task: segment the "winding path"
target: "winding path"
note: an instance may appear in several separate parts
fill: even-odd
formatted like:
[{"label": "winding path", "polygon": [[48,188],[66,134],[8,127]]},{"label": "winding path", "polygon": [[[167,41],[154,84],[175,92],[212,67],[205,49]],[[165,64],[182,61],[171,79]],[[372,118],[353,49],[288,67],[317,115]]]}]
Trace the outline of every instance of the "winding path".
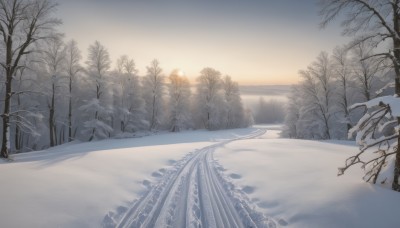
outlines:
[{"label": "winding path", "polygon": [[187,155],[172,168],[164,173],[159,182],[151,186],[148,192],[135,202],[132,207],[126,210],[119,221],[114,224],[110,223],[106,226],[103,221],[103,225],[107,227],[117,227],[121,228],[132,227],[215,227],[221,228],[226,227],[230,228],[239,227],[266,227],[270,228],[277,227],[276,223],[272,220],[266,217],[249,206],[249,201],[245,194],[236,188],[222,173],[223,168],[213,159],[213,153],[217,147],[224,145],[233,141],[254,138],[265,134],[265,130],[257,130],[251,134],[238,138],[217,143],[213,145],[205,147]]}]

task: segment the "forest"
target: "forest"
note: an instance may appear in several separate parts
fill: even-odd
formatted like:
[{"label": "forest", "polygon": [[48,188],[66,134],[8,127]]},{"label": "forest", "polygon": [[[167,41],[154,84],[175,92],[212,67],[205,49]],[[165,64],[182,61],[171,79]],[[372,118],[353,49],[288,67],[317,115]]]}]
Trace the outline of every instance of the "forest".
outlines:
[{"label": "forest", "polygon": [[218,70],[208,67],[201,70],[195,82],[190,82],[181,70],[177,69],[169,74],[164,72],[161,63],[155,58],[147,67],[147,72],[138,72],[133,58],[127,55],[120,56],[114,64],[107,49],[98,40],[88,47],[88,56],[84,57],[78,47],[77,41],[73,40],[66,41],[62,32],[57,29],[62,22],[56,16],[57,3],[47,0],[34,1],[0,1],[0,42],[1,52],[0,61],[1,71],[2,143],[1,156],[7,158],[9,153],[16,153],[42,149],[58,145],[75,140],[88,141],[113,137],[132,137],[137,132],[164,130],[176,131],[202,128],[213,130],[249,126],[253,121],[249,110],[243,108],[238,85],[230,76],[223,76]]},{"label": "forest", "polygon": [[301,70],[299,74],[302,80],[300,84],[293,86],[289,97],[288,112],[285,122],[286,128],[284,134],[289,137],[293,138],[314,139],[348,139],[348,132],[360,119],[366,110],[362,107],[350,109],[353,104],[369,101],[377,97],[393,94],[394,90],[393,86],[385,86],[392,81],[394,77],[394,73],[392,69],[386,65],[387,63],[370,59],[361,60],[374,53],[372,44],[362,43],[350,48],[346,46],[334,48],[333,53],[322,52],[317,57],[305,70]]},{"label": "forest", "polygon": [[331,139],[351,139],[356,140],[360,150],[356,155],[351,156],[345,161],[345,165],[339,168],[338,175],[342,175],[349,168],[354,165],[359,165],[365,170],[364,181],[375,183],[389,184],[393,190],[400,191],[399,179],[400,175],[400,149],[398,145],[400,141],[399,132],[400,115],[398,111],[400,91],[400,22],[399,0],[392,1],[320,0],[319,4],[321,20],[320,27],[324,28],[336,18],[342,19],[343,34],[352,37],[352,41],[348,44],[334,49],[332,53],[321,52],[313,62],[305,69],[299,72],[302,79],[300,84],[293,86],[289,100],[283,135],[293,138],[324,140]]}]

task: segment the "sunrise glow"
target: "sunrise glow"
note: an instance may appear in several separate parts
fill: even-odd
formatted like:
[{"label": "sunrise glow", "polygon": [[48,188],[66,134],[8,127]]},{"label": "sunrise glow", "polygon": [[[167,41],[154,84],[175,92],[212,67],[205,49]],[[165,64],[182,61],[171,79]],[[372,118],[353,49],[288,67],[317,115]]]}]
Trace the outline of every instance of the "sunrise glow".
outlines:
[{"label": "sunrise glow", "polygon": [[[298,82],[298,71],[315,58],[321,50],[331,51],[337,43],[344,43],[347,39],[341,37],[339,28],[335,25],[323,31],[318,29],[318,14],[313,0],[295,1],[209,1],[183,2],[179,0],[165,1],[114,1],[73,0],[60,2],[59,15],[63,21],[62,29],[68,38],[73,38],[77,40],[80,47],[85,55],[88,46],[97,39],[109,49],[111,59],[114,61],[123,54],[131,56],[135,61],[140,74],[145,74],[147,66],[152,59],[157,58],[166,74],[179,67],[185,70],[185,74],[189,79],[193,80],[198,76],[201,69],[205,67],[212,67],[244,84],[292,84]],[[151,16],[143,12],[153,12]],[[92,20],[85,20],[88,16]]]}]

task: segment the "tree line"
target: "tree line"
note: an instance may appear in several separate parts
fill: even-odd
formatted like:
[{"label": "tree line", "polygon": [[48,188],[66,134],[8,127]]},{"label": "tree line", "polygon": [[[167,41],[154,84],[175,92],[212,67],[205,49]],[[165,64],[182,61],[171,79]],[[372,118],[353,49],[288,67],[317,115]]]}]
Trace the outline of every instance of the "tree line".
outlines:
[{"label": "tree line", "polygon": [[393,88],[382,88],[393,79],[394,73],[384,62],[376,61],[372,59],[363,59],[374,53],[373,49],[374,47],[367,43],[361,43],[354,46],[352,44],[334,48],[333,53],[321,52],[313,62],[306,69],[298,71],[302,80],[298,85],[294,85],[289,96],[285,121],[284,135],[291,138],[314,139],[347,139],[349,130],[355,125],[365,112],[366,110],[362,108],[356,109],[349,109],[354,103],[366,102],[378,97],[393,93]]},{"label": "tree line", "polygon": [[219,71],[209,67],[202,69],[194,85],[178,70],[174,70],[169,76],[165,75],[158,60],[151,61],[147,67],[145,75],[140,76],[134,60],[126,55],[119,57],[113,68],[108,50],[100,42],[96,41],[88,47],[88,56],[84,59],[75,40],[65,41],[64,36],[57,31],[57,26],[62,22],[54,16],[57,4],[49,0],[0,0],[0,52],[2,108],[1,136],[2,140],[1,156],[7,158],[10,152],[23,152],[55,146],[77,139],[87,141],[118,136],[131,136],[139,131],[169,130],[174,132],[186,129],[204,128],[210,130],[249,126],[252,120],[251,113],[243,108],[238,84],[229,76],[223,76]]},{"label": "tree line", "polygon": [[344,166],[339,168],[338,176],[344,174],[347,169],[355,165],[359,165],[365,170],[364,181],[390,186],[394,191],[400,191],[400,98],[400,0],[319,0],[319,4],[322,28],[338,17],[342,18],[343,34],[353,37],[352,41],[344,47],[336,48],[331,55],[323,51],[305,70],[299,71],[303,81],[294,87],[289,98],[288,112],[286,117],[284,134],[289,137],[311,139],[334,139],[355,138],[360,150],[346,160]]}]

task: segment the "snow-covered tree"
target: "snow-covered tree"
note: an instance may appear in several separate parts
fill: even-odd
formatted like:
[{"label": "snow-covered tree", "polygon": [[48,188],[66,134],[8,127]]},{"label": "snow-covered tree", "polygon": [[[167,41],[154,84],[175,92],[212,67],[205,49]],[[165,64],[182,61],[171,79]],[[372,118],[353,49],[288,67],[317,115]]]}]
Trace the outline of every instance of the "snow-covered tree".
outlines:
[{"label": "snow-covered tree", "polygon": [[111,63],[107,49],[99,42],[95,40],[95,43],[89,46],[88,53],[88,58],[86,62],[88,69],[87,68],[88,79],[91,85],[95,86],[94,97],[86,102],[87,103],[83,105],[78,109],[88,115],[88,119],[84,123],[85,131],[89,136],[89,141],[95,138],[99,139],[109,137],[113,130],[109,123],[112,112],[108,104],[107,94],[109,81],[108,76]]},{"label": "snow-covered tree", "polygon": [[[364,62],[369,59],[373,59],[379,62],[390,61],[390,68],[394,71],[395,75],[394,80],[390,84],[395,87],[395,93],[394,97],[383,99],[378,97],[364,104],[368,109],[367,113],[360,120],[358,124],[351,130],[357,132],[357,136],[361,149],[360,153],[362,154],[366,152],[365,148],[378,146],[378,153],[374,153],[371,160],[363,164],[367,171],[367,179],[376,182],[381,170],[386,165],[394,177],[387,180],[391,185],[393,190],[400,191],[400,149],[399,145],[400,139],[399,132],[400,120],[397,110],[400,105],[400,64],[400,0],[320,0],[322,20],[321,25],[325,26],[342,12],[346,12],[345,18],[342,24],[345,28],[344,33],[348,35],[352,35],[357,36],[353,42],[353,46],[362,45],[368,42],[371,47],[379,47],[385,42],[391,41],[391,47],[378,49],[376,53],[368,53],[360,60]],[[346,163],[346,167],[359,161],[358,155],[350,158]],[[394,123],[389,135],[385,133],[387,128]],[[339,174],[343,173],[346,169],[341,169]],[[372,167],[366,167],[367,164],[372,164]]]},{"label": "snow-covered tree", "polygon": [[[362,109],[357,109],[349,110],[349,106],[355,103],[365,101],[365,93],[360,93],[365,89],[364,83],[360,83],[360,79],[355,72],[360,69],[360,56],[352,55],[347,47],[337,47],[329,59],[327,54],[323,52],[306,70],[300,71],[300,75],[303,79],[298,88],[289,95],[289,103],[286,114],[284,135],[288,137],[304,138],[309,139],[325,139],[329,138],[342,139],[347,138],[347,131],[351,128],[352,124],[358,121],[364,113]],[[368,93],[377,96],[382,93],[376,90],[380,84],[387,79],[383,77],[382,73],[373,76],[373,83],[368,80]],[[266,106],[265,102],[261,102],[259,106]],[[256,114],[256,120],[261,118]]]},{"label": "snow-covered tree", "polygon": [[130,131],[135,131],[144,130],[149,128],[149,123],[146,119],[146,115],[147,113],[145,107],[145,102],[143,98],[143,89],[140,80],[139,76],[134,75],[128,79],[129,83],[130,90],[128,91],[128,95],[130,103],[128,110],[129,112],[129,120],[125,126],[126,129]]},{"label": "snow-covered tree", "polygon": [[40,138],[42,131],[41,127],[47,131],[47,128],[43,122],[42,108],[40,105],[42,94],[38,92],[40,83],[35,73],[32,69],[34,68],[32,64],[34,58],[30,55],[23,58],[23,66],[15,74],[13,86],[14,96],[12,96],[12,103],[11,112],[14,113],[13,118],[10,119],[11,128],[11,132],[14,132],[14,137],[9,139],[10,141],[14,140],[14,148],[16,152],[28,151],[32,149],[32,141],[35,142]]},{"label": "snow-covered tree", "polygon": [[221,73],[213,68],[204,68],[200,73],[200,75],[197,79],[197,87],[195,99],[195,110],[199,124],[203,127],[209,130],[213,130],[221,128],[221,117],[223,104],[223,100],[221,92],[222,83],[221,78]]},{"label": "snow-covered tree", "polygon": [[330,139],[332,134],[331,123],[333,106],[332,101],[332,77],[329,66],[330,66],[328,54],[323,51],[312,64],[305,70],[299,72],[303,79],[302,88],[304,99],[303,106],[300,112],[301,126],[303,127],[302,131],[305,135],[307,131],[309,132],[305,138],[311,138]]},{"label": "snow-covered tree", "polygon": [[70,40],[66,45],[64,50],[66,57],[65,64],[65,68],[66,74],[68,78],[68,89],[69,93],[68,100],[68,142],[73,141],[73,127],[72,123],[73,117],[73,101],[76,96],[75,92],[73,87],[77,85],[76,78],[80,72],[84,71],[80,64],[81,58],[82,60],[81,52],[78,47],[76,40]]},{"label": "snow-covered tree", "polygon": [[237,82],[234,82],[230,76],[225,76],[222,81],[222,87],[224,96],[225,104],[225,110],[224,114],[225,124],[224,128],[235,128],[244,126],[244,110],[240,94],[239,86]]},{"label": "snow-covered tree", "polygon": [[[157,60],[152,61],[143,80],[139,77],[134,60],[124,55],[117,62],[116,71],[110,71],[110,58],[107,49],[97,41],[89,47],[86,66],[81,66],[82,57],[76,41],[72,40],[65,44],[62,35],[54,28],[62,22],[52,16],[58,5],[50,0],[0,0],[0,74],[2,78],[0,90],[4,97],[0,101],[3,106],[2,113],[2,141],[1,156],[6,158],[11,150],[17,152],[28,151],[47,148],[77,139],[82,140],[90,140],[111,137],[119,133],[130,135],[136,131],[168,127],[173,131],[198,127],[205,127],[209,129],[229,128],[245,126],[253,123],[251,111],[243,108],[237,83],[233,82],[229,76],[221,80],[220,73],[210,68],[203,69],[195,100],[191,95],[191,88],[188,79],[174,73],[170,77],[168,88],[169,96],[165,93],[164,76]],[[196,125],[196,120],[202,123]]]},{"label": "snow-covered tree", "polygon": [[292,86],[291,91],[288,97],[288,101],[286,105],[286,111],[287,113],[285,117],[284,124],[284,128],[282,134],[283,136],[291,138],[302,138],[301,134],[298,129],[298,126],[300,118],[300,111],[302,107],[302,102],[303,102],[300,89],[301,89],[299,85],[296,85]]},{"label": "snow-covered tree", "polygon": [[352,73],[354,76],[355,82],[357,83],[357,87],[363,98],[363,101],[368,101],[375,97],[375,91],[381,86],[379,83],[379,74],[381,70],[381,62],[376,60],[372,58],[368,58],[368,56],[374,55],[371,45],[365,42],[361,42],[363,43],[359,43],[352,48],[353,60],[353,64]]},{"label": "snow-covered tree", "polygon": [[[57,141],[57,129],[56,116],[59,112],[58,108],[60,104],[60,99],[62,94],[61,90],[62,84],[66,81],[62,74],[64,71],[63,67],[65,66],[64,63],[66,59],[62,37],[55,36],[47,41],[46,46],[42,52],[41,63],[41,72],[46,79],[41,82],[49,82],[47,83],[43,83],[43,91],[45,91],[47,97],[48,119],[49,137],[50,147],[52,147],[61,143]],[[56,100],[58,100],[59,105],[56,105]]]},{"label": "snow-covered tree", "polygon": [[346,135],[348,131],[352,126],[350,116],[349,108],[352,96],[351,87],[353,83],[353,75],[351,69],[351,62],[349,58],[349,52],[347,47],[343,46],[344,47],[336,47],[333,52],[332,57],[332,71],[333,77],[336,81],[337,88],[336,92],[338,111],[343,119],[341,122],[345,123],[347,128]]},{"label": "snow-covered tree", "polygon": [[168,88],[169,96],[169,119],[168,117],[169,127],[170,131],[175,132],[179,131],[183,129],[191,127],[190,105],[190,101],[191,93],[189,80],[184,76],[180,74],[181,70],[174,70],[168,78],[169,80]]},{"label": "snow-covered tree", "polygon": [[18,0],[0,0],[0,37],[2,37],[0,44],[2,47],[0,66],[4,71],[5,78],[4,83],[5,88],[4,93],[4,108],[1,116],[3,121],[2,126],[2,139],[1,156],[7,158],[10,150],[10,118],[14,115],[10,112],[11,102],[11,98],[13,94],[12,87],[13,78],[15,74],[22,66],[20,61],[25,55],[29,55],[32,51],[34,44],[51,36],[55,27],[60,24],[60,20],[54,18],[53,13],[56,7],[56,3],[46,0],[34,0],[30,1]]},{"label": "snow-covered tree", "polygon": [[143,93],[146,106],[147,115],[149,124],[149,129],[152,130],[158,128],[162,122],[163,115],[162,108],[164,104],[163,96],[164,94],[164,90],[165,84],[164,86],[165,77],[162,73],[162,68],[160,68],[159,60],[154,59],[147,68],[147,73],[143,80]]},{"label": "snow-covered tree", "polygon": [[[352,137],[353,133],[357,135],[356,139],[358,144],[360,145],[360,152],[353,156],[347,159],[344,167],[339,168],[339,175],[342,175],[350,167],[356,164],[361,164],[365,172],[364,180],[368,182],[384,184],[391,184],[393,179],[393,167],[395,156],[397,153],[397,140],[399,136],[397,118],[400,117],[399,101],[397,97],[389,96],[379,97],[364,103],[355,104],[350,108],[356,108],[364,105],[367,109],[367,112],[349,132],[349,137]],[[384,175],[379,174],[386,172],[390,171]]]},{"label": "snow-covered tree", "polygon": [[143,129],[148,126],[148,122],[144,118],[145,113],[144,106],[144,101],[142,97],[141,87],[137,73],[138,73],[134,60],[123,54],[117,61],[117,69],[115,73],[114,88],[114,115],[117,120],[115,125],[118,125],[118,130],[122,132],[131,132]]},{"label": "snow-covered tree", "polygon": [[244,122],[243,126],[248,127],[248,126],[252,126],[255,122],[254,119],[253,114],[250,108],[246,107],[244,109]]}]

